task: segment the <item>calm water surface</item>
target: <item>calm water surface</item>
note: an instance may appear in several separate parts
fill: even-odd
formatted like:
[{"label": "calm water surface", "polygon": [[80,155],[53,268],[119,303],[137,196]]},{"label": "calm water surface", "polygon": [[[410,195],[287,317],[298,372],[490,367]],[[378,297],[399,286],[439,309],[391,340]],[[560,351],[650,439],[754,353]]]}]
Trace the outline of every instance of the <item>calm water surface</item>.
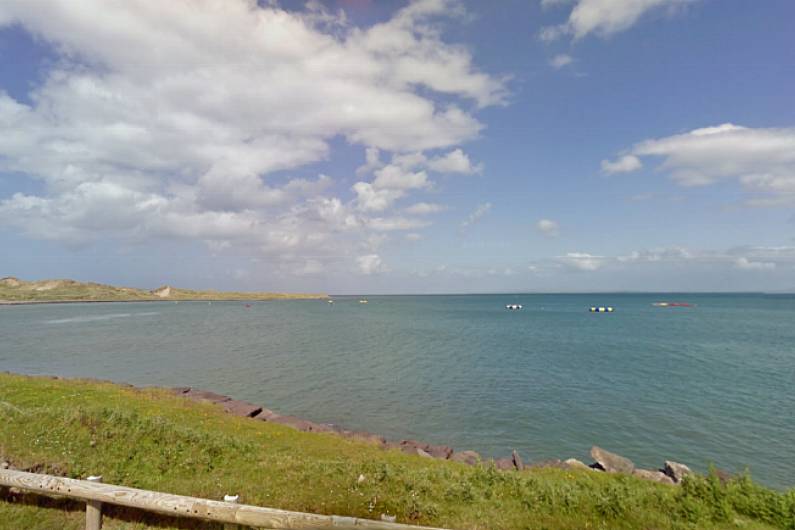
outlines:
[{"label": "calm water surface", "polygon": [[[585,460],[593,443],[632,458],[640,466],[653,468],[672,458],[704,470],[710,462],[734,472],[748,467],[755,478],[776,488],[795,486],[795,295],[585,295],[372,296],[368,305],[341,296],[333,306],[322,301],[243,303],[176,303],[88,304],[0,307],[0,371],[105,378],[142,385],[191,385],[260,403],[280,412],[383,434],[391,439],[414,438],[476,450],[487,456],[507,456],[514,447],[528,460],[575,457]],[[650,304],[660,299],[675,299],[697,304],[692,308],[655,308]],[[614,314],[589,314],[590,305],[614,305]],[[524,311],[506,311],[505,303],[523,303]]]}]

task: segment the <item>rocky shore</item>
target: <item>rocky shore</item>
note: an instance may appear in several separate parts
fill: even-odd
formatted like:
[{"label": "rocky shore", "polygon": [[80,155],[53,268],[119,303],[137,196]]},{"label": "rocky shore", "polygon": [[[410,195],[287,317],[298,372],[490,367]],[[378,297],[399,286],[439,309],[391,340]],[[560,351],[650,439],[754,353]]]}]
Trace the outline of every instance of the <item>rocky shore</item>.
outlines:
[{"label": "rocky shore", "polygon": [[[214,403],[230,415],[250,418],[255,421],[264,421],[285,425],[304,432],[328,433],[373,444],[386,450],[393,449],[423,458],[449,460],[471,465],[492,466],[501,471],[521,471],[525,469],[552,467],[564,469],[575,469],[631,475],[642,479],[670,485],[676,485],[693,472],[687,465],[666,459],[660,468],[655,470],[637,468],[631,460],[596,446],[591,447],[590,455],[594,462],[589,465],[574,458],[563,460],[557,459],[526,463],[515,449],[508,458],[484,459],[477,452],[469,450],[457,451],[447,445],[434,445],[415,440],[406,439],[398,441],[390,441],[379,435],[367,432],[347,430],[337,425],[314,422],[293,416],[279,414],[264,407],[208,391],[186,387],[178,387],[168,389],[178,396],[194,401]],[[719,471],[720,479],[728,479],[730,475]]]}]

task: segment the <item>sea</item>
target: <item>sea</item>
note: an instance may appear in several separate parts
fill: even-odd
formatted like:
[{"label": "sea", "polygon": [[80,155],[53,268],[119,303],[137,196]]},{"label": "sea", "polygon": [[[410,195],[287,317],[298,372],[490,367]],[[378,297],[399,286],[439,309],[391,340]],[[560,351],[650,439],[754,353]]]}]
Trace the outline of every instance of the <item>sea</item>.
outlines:
[{"label": "sea", "polygon": [[[137,385],[192,386],[260,404],[278,412],[384,435],[393,440],[412,439],[480,452],[485,457],[507,457],[515,448],[526,462],[575,457],[588,463],[592,444],[631,458],[639,468],[658,469],[665,460],[676,460],[703,472],[711,465],[733,473],[748,472],[760,483],[779,489],[795,488],[795,295],[741,294],[517,294],[430,296],[367,296],[368,304],[359,303],[361,296],[339,296],[332,305],[323,300],[251,302],[152,302],[0,306],[0,371],[108,379]],[[658,301],[686,302],[691,307],[657,307]],[[591,306],[612,306],[613,313],[590,313]],[[506,304],[522,304],[522,310],[506,310]]]}]

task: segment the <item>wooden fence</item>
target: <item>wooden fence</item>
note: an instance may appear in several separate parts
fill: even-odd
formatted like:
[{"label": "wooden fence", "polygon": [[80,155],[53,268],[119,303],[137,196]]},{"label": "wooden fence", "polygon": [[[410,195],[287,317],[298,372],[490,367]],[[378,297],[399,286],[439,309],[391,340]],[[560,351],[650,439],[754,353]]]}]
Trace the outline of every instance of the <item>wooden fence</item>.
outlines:
[{"label": "wooden fence", "polygon": [[189,517],[205,521],[239,525],[258,528],[303,530],[336,529],[361,530],[442,530],[403,524],[347,517],[302,513],[262,507],[157,492],[101,483],[99,477],[90,477],[87,481],[5,469],[0,469],[0,486],[11,487],[39,494],[76,499],[86,501],[86,530],[101,530],[101,512],[103,503],[127,507],[165,515]]}]

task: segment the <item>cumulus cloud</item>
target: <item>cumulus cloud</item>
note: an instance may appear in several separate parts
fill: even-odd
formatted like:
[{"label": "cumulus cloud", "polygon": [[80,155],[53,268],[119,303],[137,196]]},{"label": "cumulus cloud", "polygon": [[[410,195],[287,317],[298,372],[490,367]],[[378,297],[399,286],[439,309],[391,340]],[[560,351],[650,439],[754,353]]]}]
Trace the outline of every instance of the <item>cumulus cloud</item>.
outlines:
[{"label": "cumulus cloud", "polygon": [[753,270],[758,271],[771,270],[775,269],[776,263],[770,262],[752,261],[745,257],[740,257],[735,261],[735,265],[738,269],[747,270]]},{"label": "cumulus cloud", "polygon": [[603,162],[602,167],[606,172],[633,171],[641,167],[641,158],[654,158],[663,160],[659,167],[681,186],[705,186],[721,180],[736,180],[749,192],[769,194],[773,199],[767,203],[765,199],[755,198],[753,204],[777,204],[795,200],[795,128],[749,128],[728,123],[720,125],[702,128],[671,136],[643,141],[632,147],[629,154],[623,156],[615,162]]},{"label": "cumulus cloud", "polygon": [[559,225],[556,221],[548,219],[540,219],[536,224],[537,230],[543,234],[549,237],[556,237],[560,234]]},{"label": "cumulus cloud", "polygon": [[430,170],[441,173],[450,173],[471,174],[481,172],[484,167],[480,164],[473,164],[468,155],[459,148],[452,151],[444,155],[433,158],[427,162],[427,166]]},{"label": "cumulus cloud", "polygon": [[549,62],[552,67],[556,69],[560,69],[572,63],[573,59],[571,55],[565,54],[558,54],[553,57]]},{"label": "cumulus cloud", "polygon": [[441,204],[433,203],[420,202],[412,205],[405,209],[406,213],[417,215],[425,215],[442,212],[447,208]]},{"label": "cumulus cloud", "polygon": [[603,256],[599,256],[581,252],[571,252],[557,258],[560,262],[576,270],[583,271],[596,271],[603,267],[608,260]]},{"label": "cumulus cloud", "polygon": [[366,275],[370,275],[386,271],[386,268],[381,258],[378,254],[366,254],[368,255],[357,256],[356,260],[359,272]]},{"label": "cumulus cloud", "polygon": [[604,37],[623,31],[631,27],[645,14],[651,11],[665,9],[674,10],[696,0],[541,0],[542,7],[549,7],[569,3],[575,3],[566,22],[555,26],[549,26],[542,28],[540,36],[543,40],[550,41],[565,36],[571,36],[575,39],[581,39],[592,33]]},{"label": "cumulus cloud", "polygon": [[[301,12],[244,0],[178,0],[152,5],[145,2],[108,3],[101,0],[52,0],[44,12],[36,2],[4,2],[0,7],[0,26],[16,24],[50,46],[55,59],[45,64],[43,81],[22,102],[0,91],[0,168],[41,182],[41,192],[14,195],[0,202],[0,225],[18,227],[30,236],[77,243],[105,239],[142,241],[163,237],[198,239],[221,249],[242,245],[280,259],[297,260],[303,252],[317,260],[342,254],[354,259],[358,242],[385,221],[369,222],[369,214],[386,212],[403,196],[430,186],[427,171],[472,172],[468,158],[457,146],[476,137],[482,128],[473,110],[506,103],[505,81],[477,70],[467,49],[444,41],[442,23],[463,10],[456,0],[417,0],[371,28],[352,27],[341,12],[328,12],[317,1]],[[365,148],[367,161],[361,175],[377,172],[373,180],[355,183],[347,196],[332,194],[333,178],[281,179],[272,176],[328,159],[334,137]],[[419,153],[427,169],[390,168],[381,162],[381,154]],[[424,153],[428,150],[448,152],[435,158]]]},{"label": "cumulus cloud", "polygon": [[603,160],[601,163],[601,168],[604,173],[610,174],[635,171],[641,168],[642,164],[639,158],[633,155],[625,155],[612,162],[608,160]]},{"label": "cumulus cloud", "polygon": [[477,205],[473,212],[461,223],[461,228],[466,228],[477,223],[491,210],[492,206],[491,202],[488,202]]}]

